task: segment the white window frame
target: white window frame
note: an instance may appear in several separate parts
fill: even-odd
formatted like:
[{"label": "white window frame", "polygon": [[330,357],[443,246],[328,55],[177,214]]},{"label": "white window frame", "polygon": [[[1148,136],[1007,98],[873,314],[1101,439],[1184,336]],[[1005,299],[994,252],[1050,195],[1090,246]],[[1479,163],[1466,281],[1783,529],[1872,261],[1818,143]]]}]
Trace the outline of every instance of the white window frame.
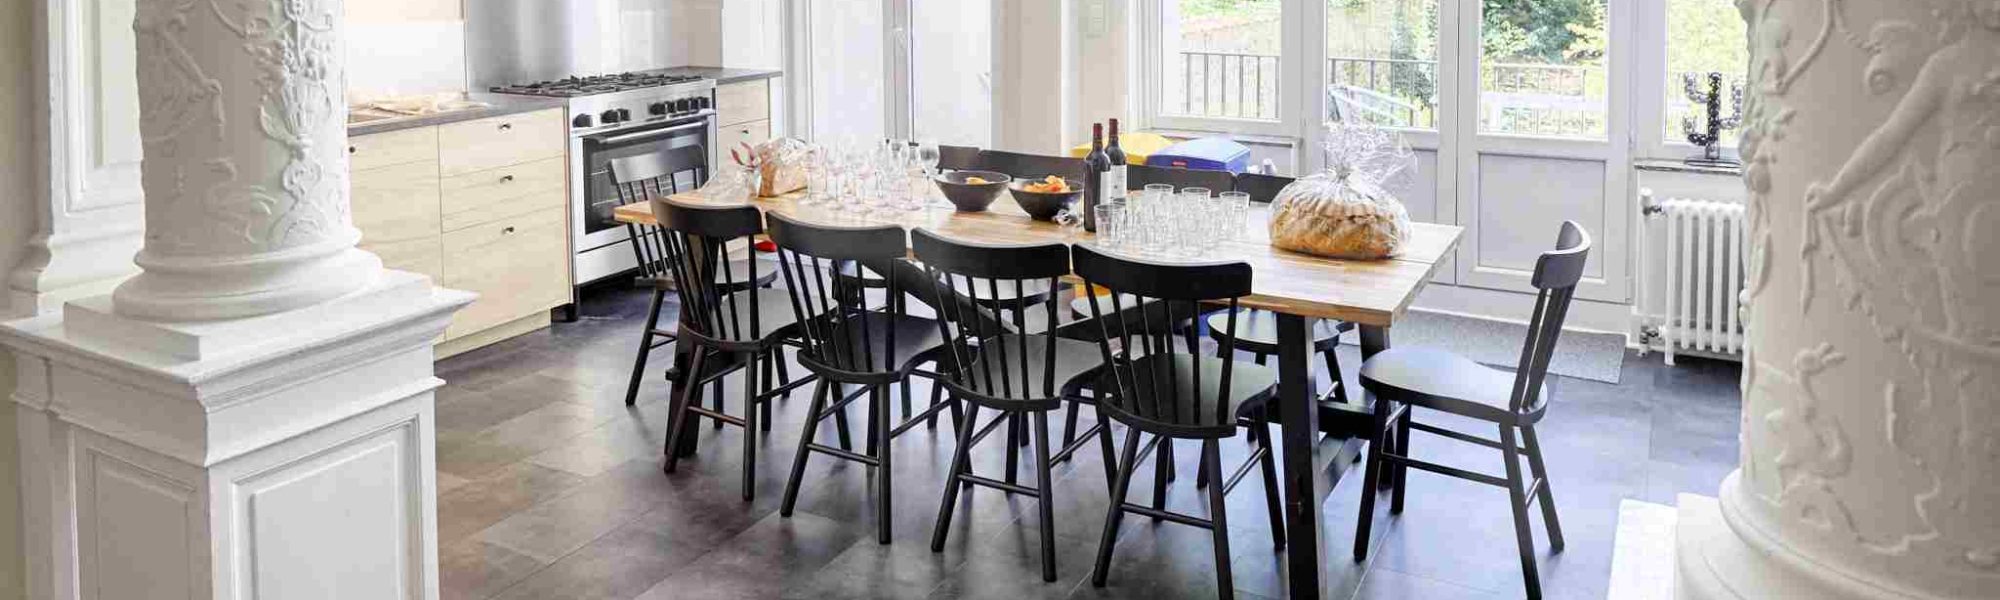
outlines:
[{"label": "white window frame", "polygon": [[1299,131],[1309,121],[1317,121],[1305,109],[1311,103],[1304,95],[1307,79],[1319,77],[1300,70],[1307,64],[1308,45],[1303,42],[1325,28],[1322,24],[1312,25],[1305,15],[1313,0],[1281,0],[1281,40],[1277,119],[1272,120],[1174,115],[1163,110],[1165,76],[1164,33],[1158,25],[1164,15],[1164,3],[1173,0],[1136,0],[1132,3],[1138,10],[1137,29],[1141,32],[1139,44],[1141,75],[1137,80],[1137,101],[1141,124],[1144,128],[1195,132],[1232,134],[1273,138],[1305,138]]},{"label": "white window frame", "polygon": [[[1633,70],[1632,88],[1633,132],[1633,154],[1635,158],[1678,160],[1696,156],[1701,148],[1675,136],[1669,136],[1665,130],[1666,94],[1669,90],[1667,63],[1670,42],[1667,38],[1667,0],[1637,0],[1635,8],[1637,13],[1632,31],[1634,59],[1630,64]],[[1723,158],[1734,160],[1740,159],[1740,152],[1735,144],[1724,144],[1721,149]]]}]

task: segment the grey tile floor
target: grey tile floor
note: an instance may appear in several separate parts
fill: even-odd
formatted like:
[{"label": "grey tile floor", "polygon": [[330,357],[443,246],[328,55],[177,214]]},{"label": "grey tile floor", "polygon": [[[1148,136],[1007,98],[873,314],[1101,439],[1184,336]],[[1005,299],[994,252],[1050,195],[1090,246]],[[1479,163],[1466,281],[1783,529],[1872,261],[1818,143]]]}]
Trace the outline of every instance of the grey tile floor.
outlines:
[{"label": "grey tile floor", "polygon": [[[874,488],[869,469],[820,457],[810,463],[795,516],[783,518],[776,512],[807,403],[803,391],[776,404],[776,427],[759,444],[757,499],[740,499],[741,431],[704,432],[699,453],[672,476],[660,471],[667,403],[660,355],[634,408],[621,402],[648,293],[622,289],[588,294],[581,319],[442,361],[437,409],[440,555],[444,598],[570,599],[691,598],[1213,598],[1216,590],[1210,539],[1205,531],[1128,516],[1108,588],[1087,583],[1107,504],[1103,467],[1092,450],[1055,470],[1058,582],[1040,580],[1035,501],[978,488],[964,495],[945,552],[932,553],[927,542],[954,442],[946,419],[936,431],[918,428],[894,441],[893,543],[879,546],[873,536]],[[1626,356],[1621,385],[1552,377],[1553,404],[1541,430],[1568,545],[1563,553],[1550,555],[1536,523],[1542,575],[1548,598],[1602,598],[1606,591],[1620,499],[1671,504],[1677,492],[1711,494],[1736,461],[1740,402],[1736,364],[1688,359],[1669,369],[1655,357]],[[1360,490],[1358,470],[1337,486],[1325,505],[1330,598],[1509,598],[1523,595],[1504,492],[1483,485],[1413,471],[1405,513],[1392,519],[1380,503],[1370,560],[1357,564],[1348,559]],[[1237,597],[1283,598],[1283,553],[1273,550],[1259,485],[1243,485],[1227,500]],[[1501,459],[1489,450],[1420,434],[1412,445],[1420,458],[1498,473]],[[1176,454],[1183,477],[1170,488],[1169,504],[1178,511],[1205,514],[1205,496],[1193,486],[1195,447]],[[994,439],[976,450],[975,468],[986,474],[1000,468],[1003,444]],[[1238,440],[1225,444],[1225,464],[1240,462],[1248,448]],[[1350,383],[1359,359],[1348,346],[1340,357]],[[1431,413],[1418,413],[1426,422],[1466,426]],[[1150,468],[1135,478],[1135,489],[1149,489]],[[920,379],[918,403],[929,396]]]}]

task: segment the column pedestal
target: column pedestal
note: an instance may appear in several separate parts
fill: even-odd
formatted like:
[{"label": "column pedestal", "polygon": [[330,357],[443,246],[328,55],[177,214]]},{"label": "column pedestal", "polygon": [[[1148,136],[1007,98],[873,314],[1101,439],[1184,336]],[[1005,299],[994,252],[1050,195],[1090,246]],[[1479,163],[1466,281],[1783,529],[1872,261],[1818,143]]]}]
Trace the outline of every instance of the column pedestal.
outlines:
[{"label": "column pedestal", "polygon": [[1742,147],[1748,196],[1745,292],[1747,319],[1740,468],[1725,481],[1716,500],[1683,504],[1677,551],[1678,595],[1685,599],[2000,599],[2000,167],[2000,0],[1738,0],[1750,27],[1751,72]]},{"label": "column pedestal", "polygon": [[16,352],[20,382],[14,395],[23,455],[24,522],[33,590],[37,598],[436,598],[437,592],[433,399],[432,343],[472,294],[434,288],[424,276],[390,271],[360,291],[299,310],[250,319],[167,325],[131,319],[112,311],[108,295],[72,301],[63,312],[0,326],[0,340]]}]

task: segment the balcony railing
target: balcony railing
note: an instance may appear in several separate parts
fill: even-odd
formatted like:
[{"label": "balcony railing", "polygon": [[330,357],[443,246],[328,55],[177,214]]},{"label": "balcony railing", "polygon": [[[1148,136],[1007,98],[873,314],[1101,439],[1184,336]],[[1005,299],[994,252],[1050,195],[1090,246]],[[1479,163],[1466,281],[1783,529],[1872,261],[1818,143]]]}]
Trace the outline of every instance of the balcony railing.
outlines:
[{"label": "balcony railing", "polygon": [[[1604,69],[1595,67],[1534,64],[1503,63],[1487,65],[1481,72],[1481,130],[1486,132],[1556,136],[1601,135],[1605,124]],[[1335,57],[1326,61],[1328,120],[1362,119],[1384,126],[1436,129],[1440,85],[1437,61],[1405,59]],[[1280,57],[1274,55],[1188,51],[1180,52],[1179,79],[1168,91],[1179,91],[1178,99],[1170,97],[1164,108],[1179,116],[1272,120],[1279,119]]]}]

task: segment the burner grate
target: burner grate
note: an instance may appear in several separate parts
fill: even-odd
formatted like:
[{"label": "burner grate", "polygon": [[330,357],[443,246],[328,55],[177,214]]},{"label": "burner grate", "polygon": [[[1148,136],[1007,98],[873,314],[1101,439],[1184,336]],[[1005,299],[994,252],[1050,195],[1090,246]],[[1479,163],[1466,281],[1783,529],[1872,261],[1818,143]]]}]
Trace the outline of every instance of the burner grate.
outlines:
[{"label": "burner grate", "polygon": [[580,77],[574,76],[558,79],[525,84],[491,87],[490,92],[555,97],[576,97],[670,85],[702,80],[700,76],[651,73],[626,73]]}]

